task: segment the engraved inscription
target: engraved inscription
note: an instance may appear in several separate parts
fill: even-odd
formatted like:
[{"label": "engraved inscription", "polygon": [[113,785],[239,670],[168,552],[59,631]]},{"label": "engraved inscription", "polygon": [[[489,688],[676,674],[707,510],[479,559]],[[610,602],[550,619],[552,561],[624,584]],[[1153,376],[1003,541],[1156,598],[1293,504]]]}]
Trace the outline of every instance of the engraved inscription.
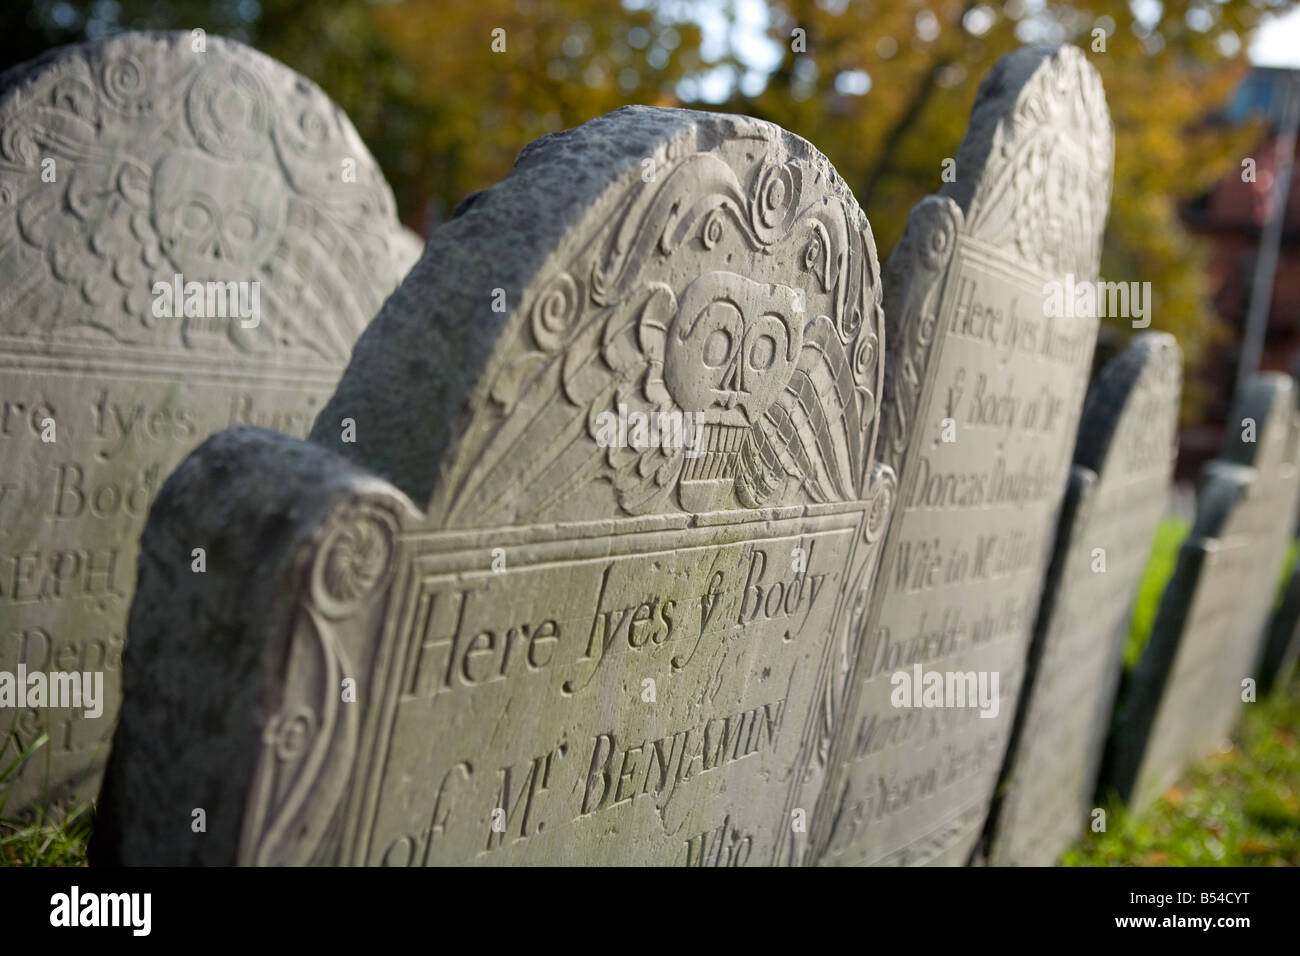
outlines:
[{"label": "engraved inscription", "polygon": [[[235,424],[254,424],[305,437],[360,333],[411,261],[388,187],[348,121],[317,88],[259,53],[217,37],[196,57],[185,34],[127,34],[67,49],[29,68],[17,67],[0,97],[0,670],[47,669],[74,658],[105,674],[106,708],[96,720],[52,712],[0,710],[0,765],[6,766],[48,730],[51,740],[20,769],[7,810],[94,796],[120,701],[120,660],[144,519],[166,476],[210,433]],[[246,323],[225,309],[160,308],[156,296],[183,282],[257,287],[257,321]],[[178,542],[175,570],[188,572],[198,540]],[[340,155],[357,162],[356,183],[343,183],[336,174]],[[45,157],[58,163],[54,180],[41,176]]]},{"label": "engraved inscription", "polygon": [[[1097,332],[1096,317],[1051,317],[1045,308],[1044,287],[1065,271],[1090,278],[1096,271],[1109,191],[1113,141],[1099,79],[1079,50],[1023,49],[1002,59],[981,86],[958,160],[964,175],[915,207],[886,273],[888,357],[881,429],[882,459],[898,473],[899,511],[886,536],[831,760],[831,775],[819,801],[812,840],[816,862],[832,865],[966,863],[981,832],[1010,732]],[[921,666],[950,675],[997,676],[1000,695],[986,713],[962,707],[918,710],[894,704],[891,675]]]},{"label": "engraved inscription", "polygon": [[1018,707],[1017,722],[1000,789],[1004,793],[991,824],[990,861],[996,865],[1051,865],[1084,828],[1094,803],[1095,783],[1120,677],[1132,602],[1167,495],[1175,457],[1182,369],[1176,344],[1167,334],[1147,333],[1107,366],[1090,392],[1081,423],[1072,475],[1031,655],[1029,685]]}]

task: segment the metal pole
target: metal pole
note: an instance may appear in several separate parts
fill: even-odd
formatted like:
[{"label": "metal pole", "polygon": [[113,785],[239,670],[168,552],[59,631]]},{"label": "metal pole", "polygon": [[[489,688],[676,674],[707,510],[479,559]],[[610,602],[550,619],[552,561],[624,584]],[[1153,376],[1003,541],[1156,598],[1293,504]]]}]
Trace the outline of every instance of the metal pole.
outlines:
[{"label": "metal pole", "polygon": [[1290,187],[1297,134],[1300,130],[1300,96],[1296,95],[1294,75],[1289,75],[1282,89],[1283,105],[1281,126],[1278,133],[1280,156],[1269,198],[1270,210],[1261,238],[1253,280],[1238,366],[1236,388],[1238,392],[1259,368],[1270,309],[1274,282]]}]

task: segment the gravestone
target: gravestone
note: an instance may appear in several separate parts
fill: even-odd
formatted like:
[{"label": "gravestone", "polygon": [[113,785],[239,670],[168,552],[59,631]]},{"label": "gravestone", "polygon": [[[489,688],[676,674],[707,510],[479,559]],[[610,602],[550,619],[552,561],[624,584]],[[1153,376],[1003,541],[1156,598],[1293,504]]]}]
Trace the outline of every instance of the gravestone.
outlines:
[{"label": "gravestone", "polygon": [[[807,834],[809,763],[828,741],[854,649],[850,642],[892,499],[892,474],[872,465],[883,371],[879,272],[869,225],[847,187],[812,145],[770,124],[744,117],[632,106],[526,146],[507,180],[464,201],[359,341],[353,361],[306,443],[243,427],[213,436],[167,480],[147,523],[125,668],[126,698],[99,807],[92,859],[100,863],[558,864],[749,865],[795,859]],[[183,557],[194,541],[209,547],[208,575],[191,575]]]},{"label": "gravestone", "polygon": [[1166,500],[1176,455],[1182,360],[1175,339],[1166,333],[1144,333],[1105,367],[1090,390],[1081,419],[1071,472],[1012,736],[986,834],[989,864],[1051,866],[1091,821],[1096,780],[1123,665],[1123,655],[1133,601]]},{"label": "gravestone", "polygon": [[1287,579],[1281,603],[1270,624],[1270,628],[1261,657],[1259,671],[1259,685],[1261,694],[1286,685],[1300,657],[1300,562],[1295,562]]},{"label": "gravestone", "polygon": [[1265,373],[1252,378],[1241,392],[1229,418],[1222,455],[1203,468],[1198,489],[1196,519],[1161,600],[1149,640],[1131,677],[1124,681],[1103,767],[1102,792],[1113,791],[1137,811],[1145,807],[1173,783],[1186,764],[1227,743],[1247,693],[1247,681],[1255,682],[1265,629],[1274,602],[1283,556],[1295,525],[1299,474],[1300,432],[1293,381],[1281,373]]},{"label": "gravestone", "polygon": [[[1284,588],[1282,598],[1269,626],[1269,631],[1260,658],[1258,669],[1260,694],[1268,693],[1278,687],[1285,687],[1300,656],[1300,561],[1296,561],[1292,567]],[[1292,367],[1292,382],[1300,382],[1300,359]],[[1293,532],[1293,542],[1300,539],[1300,528]]]},{"label": "gravestone", "polygon": [[1078,49],[1034,47],[1004,56],[982,83],[956,163],[956,180],[916,206],[886,272],[887,373],[878,458],[898,473],[897,513],[887,532],[843,719],[835,734],[831,775],[814,818],[813,845],[821,864],[964,864],[981,832],[1013,721],[1015,701],[1066,481],[1098,326],[1095,308],[1078,315],[1072,290],[1095,280],[1111,180],[1112,134],[1099,77]]},{"label": "gravestone", "polygon": [[[6,700],[0,692],[0,768],[49,735],[21,769],[5,812],[68,797],[94,798],[120,699],[120,664],[141,529],[150,503],[168,473],[211,432],[244,421],[304,436],[339,377],[355,340],[414,258],[414,245],[396,221],[391,192],[349,122],[319,89],[283,66],[243,45],[199,34],[134,33],[55,51],[0,76],[0,673],[47,683]],[[88,675],[79,702],[69,674]],[[57,674],[69,696],[53,697]]]}]

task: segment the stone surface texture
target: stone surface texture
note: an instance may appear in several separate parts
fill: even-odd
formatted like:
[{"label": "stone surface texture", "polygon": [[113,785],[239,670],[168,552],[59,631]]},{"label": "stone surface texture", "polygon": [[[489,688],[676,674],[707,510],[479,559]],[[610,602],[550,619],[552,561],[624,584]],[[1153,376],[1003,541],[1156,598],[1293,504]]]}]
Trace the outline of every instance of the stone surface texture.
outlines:
[{"label": "stone surface texture", "polygon": [[[964,865],[981,834],[1013,723],[1015,705],[1068,473],[1097,331],[1095,315],[1049,315],[1048,284],[1095,281],[1109,200],[1113,151],[1112,132],[1100,78],[1077,48],[1027,47],[1003,57],[981,84],[956,164],[956,180],[915,206],[884,276],[888,353],[878,459],[898,475],[897,517],[889,527],[830,764],[832,773],[813,817],[813,858],[826,865]],[[938,674],[955,706],[927,707],[918,686]],[[959,674],[983,683],[989,707],[969,706],[979,689]]]},{"label": "stone surface texture", "polygon": [[[170,478],[149,518],[126,658],[126,701],[103,797],[94,860],[125,863],[566,864],[731,865],[799,862],[861,622],[861,611],[893,500],[892,472],[873,466],[885,347],[878,266],[868,222],[827,160],[801,138],[752,118],[636,107],[621,110],[525,147],[508,179],[464,201],[366,331],[308,443],[250,429],[214,436]],[[175,563],[177,547],[205,539],[221,567],[200,580]],[[207,806],[208,833],[190,833],[190,807]],[[671,422],[689,417],[690,447],[672,441]]]},{"label": "stone surface texture", "polygon": [[[150,502],[183,457],[216,429],[246,422],[304,436],[336,382],[356,338],[419,252],[397,222],[390,189],[347,119],[313,84],[265,56],[234,42],[207,36],[200,51],[190,33],[132,33],[57,50],[0,75],[0,671],[104,673],[104,702],[98,718],[77,707],[0,709],[0,765],[6,765],[46,731],[50,740],[23,766],[5,812],[95,794],[120,700],[121,657],[136,569],[137,543]],[[173,559],[189,566],[194,541]]]},{"label": "stone surface texture", "polygon": [[1177,452],[1178,414],[1182,380],[1181,354],[1172,335],[1141,333],[1125,351],[1109,362],[1089,391],[1080,424],[1071,474],[1027,669],[1027,675],[988,833],[990,848],[986,859],[993,865],[1051,866],[1090,823],[1097,777],[1120,677],[1133,602],[1158,522],[1164,511]]},{"label": "stone surface texture", "polygon": [[1246,384],[1233,407],[1221,456],[1204,467],[1198,489],[1196,518],[1162,598],[1148,643],[1131,677],[1125,680],[1106,753],[1102,784],[1140,811],[1174,782],[1187,763],[1226,745],[1240,713],[1248,680],[1255,683],[1267,625],[1300,500],[1300,420],[1297,415],[1295,386],[1288,375],[1264,372]]}]

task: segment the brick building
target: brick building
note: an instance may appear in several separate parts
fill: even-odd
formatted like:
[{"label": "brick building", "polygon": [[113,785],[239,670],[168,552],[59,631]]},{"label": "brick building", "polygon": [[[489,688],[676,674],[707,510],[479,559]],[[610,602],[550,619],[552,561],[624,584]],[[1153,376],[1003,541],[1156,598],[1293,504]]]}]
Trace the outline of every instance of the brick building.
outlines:
[{"label": "brick building", "polygon": [[[1211,190],[1182,206],[1182,219],[1191,230],[1207,238],[1212,245],[1210,276],[1214,308],[1225,334],[1209,348],[1196,377],[1204,390],[1203,423],[1182,430],[1178,479],[1193,480],[1201,463],[1216,454],[1236,386],[1238,362],[1256,266],[1282,152],[1279,148],[1287,84],[1300,84],[1300,70],[1254,67],[1223,110],[1208,121],[1235,126],[1257,119],[1267,124],[1263,140],[1248,154],[1255,161],[1253,181],[1240,167],[1219,180]],[[1299,164],[1293,170],[1260,365],[1262,369],[1290,372],[1300,353],[1300,185],[1296,185]]]}]

